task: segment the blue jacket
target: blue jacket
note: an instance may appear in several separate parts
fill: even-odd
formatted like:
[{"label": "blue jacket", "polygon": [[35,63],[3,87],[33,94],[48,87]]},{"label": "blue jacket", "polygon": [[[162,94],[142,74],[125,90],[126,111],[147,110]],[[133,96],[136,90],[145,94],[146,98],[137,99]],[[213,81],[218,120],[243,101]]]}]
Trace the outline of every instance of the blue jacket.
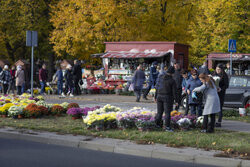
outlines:
[{"label": "blue jacket", "polygon": [[63,75],[62,70],[57,70],[56,75],[58,82],[62,82],[63,80]]},{"label": "blue jacket", "polygon": [[192,78],[194,77],[190,77],[188,81],[187,80],[186,90],[190,90],[189,99],[188,103],[191,104],[198,104],[194,102],[192,98],[192,91],[197,87],[201,86],[202,84],[202,83],[198,77],[195,79]]},{"label": "blue jacket", "polygon": [[187,84],[187,83],[191,76],[189,72],[188,75],[189,76],[185,79],[186,78],[183,78],[182,83],[182,89],[183,87],[186,91],[187,86],[186,88]]},{"label": "blue jacket", "polygon": [[150,77],[149,78],[150,82],[154,82],[152,83],[156,82],[156,81],[158,77],[159,73],[156,68],[155,66],[151,66],[150,69]]}]

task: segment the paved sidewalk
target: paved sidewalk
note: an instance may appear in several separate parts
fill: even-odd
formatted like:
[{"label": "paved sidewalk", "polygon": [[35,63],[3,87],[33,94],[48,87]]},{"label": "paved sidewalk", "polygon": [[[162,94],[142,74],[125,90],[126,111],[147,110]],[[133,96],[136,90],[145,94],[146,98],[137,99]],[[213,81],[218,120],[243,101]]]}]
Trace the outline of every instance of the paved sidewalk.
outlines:
[{"label": "paved sidewalk", "polygon": [[250,123],[241,122],[239,121],[223,120],[222,122],[222,126],[221,128],[223,129],[235,131],[244,132],[250,133]]},{"label": "paved sidewalk", "polygon": [[2,128],[0,131],[0,137],[5,138],[11,138],[25,140],[33,141],[50,144],[61,145],[65,146],[95,150],[115,153],[126,154],[151,158],[165,159],[170,160],[190,162],[198,166],[198,164],[203,164],[227,167],[250,167],[250,161],[233,158],[222,158],[214,157],[214,155],[220,153],[220,151],[206,151],[198,149],[192,148],[175,148],[167,147],[161,144],[147,145],[138,145],[133,142],[124,140],[113,139],[103,138],[97,138],[86,136],[60,135],[55,133],[47,132],[41,132],[29,130],[20,130],[12,128]]}]

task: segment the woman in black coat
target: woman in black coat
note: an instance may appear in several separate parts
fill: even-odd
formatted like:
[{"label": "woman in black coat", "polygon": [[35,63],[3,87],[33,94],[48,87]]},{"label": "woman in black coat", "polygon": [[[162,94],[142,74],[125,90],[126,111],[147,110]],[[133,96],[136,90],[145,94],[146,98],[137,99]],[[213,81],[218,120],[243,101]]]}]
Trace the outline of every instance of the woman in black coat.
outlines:
[{"label": "woman in black coat", "polygon": [[67,87],[66,85],[67,92],[68,90],[67,95],[73,96],[73,91],[74,87],[73,78],[72,67],[71,65],[67,65],[65,74],[64,78],[65,76],[65,80]]},{"label": "woman in black coat", "polygon": [[218,92],[219,97],[220,101],[220,104],[221,110],[219,114],[218,122],[216,123],[216,127],[221,127],[222,117],[223,117],[222,108],[224,104],[224,100],[226,89],[227,89],[229,85],[229,81],[228,76],[224,70],[223,66],[222,64],[218,64],[216,67],[216,69],[213,75],[214,76],[216,76],[220,77]]}]

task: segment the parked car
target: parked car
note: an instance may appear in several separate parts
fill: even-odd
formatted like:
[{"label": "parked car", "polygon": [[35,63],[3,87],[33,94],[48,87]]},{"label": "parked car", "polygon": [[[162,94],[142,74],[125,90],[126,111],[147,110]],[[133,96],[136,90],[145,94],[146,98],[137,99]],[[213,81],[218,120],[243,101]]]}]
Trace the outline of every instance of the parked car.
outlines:
[{"label": "parked car", "polygon": [[[250,76],[239,76],[235,75],[230,77],[229,86],[229,87],[226,91],[224,105],[224,107],[228,107],[237,108],[243,107],[247,104],[250,104]],[[182,95],[181,106],[186,107],[186,103],[187,103],[186,99],[186,95],[184,92]]]}]

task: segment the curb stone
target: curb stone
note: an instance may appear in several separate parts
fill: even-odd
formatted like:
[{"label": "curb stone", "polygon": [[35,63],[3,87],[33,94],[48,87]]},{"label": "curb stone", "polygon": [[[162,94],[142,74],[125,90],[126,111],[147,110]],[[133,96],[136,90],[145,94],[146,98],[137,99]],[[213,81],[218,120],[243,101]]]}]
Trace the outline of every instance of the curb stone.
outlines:
[{"label": "curb stone", "polygon": [[132,155],[150,158],[156,158],[168,160],[189,162],[195,164],[203,164],[219,166],[238,167],[250,167],[250,161],[247,160],[224,158],[213,157],[214,154],[220,151],[205,151],[193,148],[182,148],[184,149],[167,147],[161,144],[149,145],[139,145],[129,141],[123,140],[103,138],[95,138],[84,136],[76,136],[65,134],[67,135],[59,135],[55,133],[47,132],[40,132],[29,130],[20,130],[12,128],[0,128],[0,137],[25,140],[57,145],[72,147],[77,148],[82,148],[101,151],[116,153]]}]

